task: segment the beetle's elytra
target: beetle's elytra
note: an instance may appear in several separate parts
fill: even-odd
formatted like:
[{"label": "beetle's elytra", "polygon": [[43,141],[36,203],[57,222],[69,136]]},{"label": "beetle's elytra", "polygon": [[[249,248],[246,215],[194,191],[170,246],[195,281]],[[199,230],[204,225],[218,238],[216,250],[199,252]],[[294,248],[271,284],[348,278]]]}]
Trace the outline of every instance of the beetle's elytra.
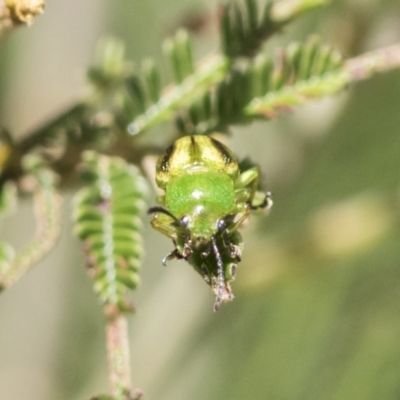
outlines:
[{"label": "beetle's elytra", "polygon": [[258,191],[259,171],[255,166],[240,172],[238,161],[230,150],[222,143],[208,136],[185,136],[175,141],[159,158],[156,168],[156,183],[166,193],[158,199],[161,205],[149,209],[149,213],[154,214],[151,223],[154,228],[172,239],[175,246],[174,250],[163,259],[163,265],[172,258],[184,259],[191,263],[213,289],[216,294],[214,310],[218,309],[221,303],[233,299],[230,283],[235,277],[236,264],[240,261],[243,245],[242,237],[237,230],[252,210],[260,208],[271,208],[272,202],[269,193],[264,194]]}]

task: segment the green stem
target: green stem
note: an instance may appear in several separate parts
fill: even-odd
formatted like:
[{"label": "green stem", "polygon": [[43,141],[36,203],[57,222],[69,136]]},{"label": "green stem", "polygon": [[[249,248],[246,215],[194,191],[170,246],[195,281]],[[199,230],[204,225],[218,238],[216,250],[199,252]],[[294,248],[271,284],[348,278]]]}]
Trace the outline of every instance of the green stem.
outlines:
[{"label": "green stem", "polygon": [[130,360],[127,321],[125,314],[121,312],[118,308],[112,305],[105,306],[105,314],[107,319],[106,324],[106,334],[110,383],[112,396],[117,400],[125,400],[131,398],[132,388],[130,369]]}]

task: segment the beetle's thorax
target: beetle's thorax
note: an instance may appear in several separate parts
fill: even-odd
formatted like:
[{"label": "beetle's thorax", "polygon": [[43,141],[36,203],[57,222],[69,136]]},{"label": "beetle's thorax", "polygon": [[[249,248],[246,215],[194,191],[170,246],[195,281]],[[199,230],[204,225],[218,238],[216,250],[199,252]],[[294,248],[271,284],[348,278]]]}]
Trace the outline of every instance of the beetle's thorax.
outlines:
[{"label": "beetle's thorax", "polygon": [[171,178],[166,187],[166,206],[174,215],[184,223],[190,232],[194,241],[202,237],[208,239],[217,232],[219,220],[230,214],[234,207],[235,195],[233,181],[227,174],[222,171],[209,170],[197,165],[193,165],[193,168],[187,168],[184,173]]}]

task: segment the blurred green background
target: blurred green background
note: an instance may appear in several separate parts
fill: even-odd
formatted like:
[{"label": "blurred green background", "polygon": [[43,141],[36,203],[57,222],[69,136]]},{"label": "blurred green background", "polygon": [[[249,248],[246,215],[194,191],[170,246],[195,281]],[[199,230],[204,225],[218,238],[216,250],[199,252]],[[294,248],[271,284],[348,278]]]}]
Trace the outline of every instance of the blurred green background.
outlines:
[{"label": "blurred green background", "polygon": [[[244,231],[245,251],[233,288],[237,299],[213,314],[214,295],[185,262],[174,262],[162,269],[160,261],[173,244],[149,227],[145,216],[146,257],[142,273],[142,285],[134,296],[139,311],[129,319],[133,384],[144,390],[149,400],[251,399],[256,400],[399,400],[400,391],[400,71],[394,71],[360,83],[333,99],[324,99],[280,116],[277,120],[234,129],[229,144],[240,157],[249,155],[262,166],[266,186],[274,193],[275,204],[269,218],[254,218]],[[218,48],[215,26],[209,20],[216,5],[215,1],[99,0],[48,1],[45,14],[30,28],[16,31],[0,45],[0,122],[20,137],[83,94],[85,68],[93,61],[97,40],[108,33],[125,39],[129,58],[138,61],[150,56],[162,64],[161,41],[184,22],[195,29],[195,43],[199,56]],[[0,296],[0,400],[83,400],[108,390],[103,316],[85,272],[79,246],[71,232],[71,190],[64,192],[64,232],[59,246],[13,288]],[[343,0],[313,12],[291,25],[282,35],[272,40],[269,47],[306,37],[315,31],[349,57],[400,41],[400,3],[394,0]],[[34,230],[30,200],[22,200],[17,216],[2,221],[2,237],[22,246]]]}]

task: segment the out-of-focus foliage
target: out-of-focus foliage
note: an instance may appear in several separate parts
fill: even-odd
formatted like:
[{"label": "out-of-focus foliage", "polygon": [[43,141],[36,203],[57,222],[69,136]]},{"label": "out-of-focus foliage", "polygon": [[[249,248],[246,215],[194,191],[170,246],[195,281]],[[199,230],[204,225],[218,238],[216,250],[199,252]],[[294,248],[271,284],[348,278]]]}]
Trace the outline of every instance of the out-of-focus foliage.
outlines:
[{"label": "out-of-focus foliage", "polygon": [[[268,1],[260,8],[256,0],[233,0],[220,7],[218,15],[218,28],[220,32],[221,49],[217,54],[206,57],[195,67],[192,43],[186,31],[179,30],[173,38],[166,41],[164,47],[171,62],[174,78],[176,83],[161,93],[159,89],[159,73],[154,66],[144,68],[142,75],[134,75],[127,81],[129,89],[125,104],[125,118],[134,117],[128,128],[130,135],[137,135],[177,115],[177,127],[182,134],[209,134],[213,132],[227,132],[230,125],[250,122],[256,118],[271,116],[279,110],[301,104],[310,99],[335,94],[349,82],[349,75],[345,73],[339,53],[314,38],[303,44],[293,43],[287,51],[281,49],[276,60],[263,53],[263,48],[267,39],[281,30],[290,22],[314,8],[325,4],[325,0],[287,0],[280,3]],[[258,54],[257,61],[251,60]]]},{"label": "out-of-focus foliage", "polygon": [[[275,204],[270,216],[262,222],[254,220],[244,232],[245,249],[234,286],[236,300],[214,315],[210,312],[212,301],[207,287],[185,262],[173,263],[165,269],[158,265],[171,245],[154,232],[146,231],[147,255],[142,277],[143,284],[136,298],[138,312],[131,322],[133,380],[146,392],[148,399],[167,400],[234,399],[337,400],[397,400],[400,395],[398,372],[400,365],[400,313],[398,308],[400,292],[400,151],[399,128],[400,76],[398,70],[357,85],[336,101],[324,101],[272,122],[266,122],[234,131],[230,144],[242,158],[248,154],[261,165],[268,188],[273,191]],[[0,332],[0,398],[17,400],[84,399],[106,388],[105,360],[100,315],[76,253],[77,243],[66,234],[56,252],[0,300],[0,317],[3,322]],[[23,103],[38,81],[48,112],[53,111],[54,87],[59,91],[58,105],[65,99],[57,81],[48,73],[32,66],[55,62],[48,54],[72,53],[64,79],[87,62],[77,65],[74,50],[83,44],[85,35],[72,46],[51,48],[49,38],[59,34],[54,19],[57,12],[67,19],[66,35],[73,35],[81,28],[90,37],[89,28],[96,21],[81,1],[68,2],[68,14],[60,1],[53,1],[42,21],[27,34],[20,31],[5,48],[12,57],[2,57],[3,73],[7,59],[9,73],[24,56],[25,75],[13,73],[6,85],[11,91],[2,90],[1,102],[4,106],[18,92],[19,103],[12,115],[3,106],[2,119],[17,126],[22,114],[27,125],[38,119],[34,102]],[[335,41],[339,48],[349,55],[400,40],[395,16],[400,12],[398,1],[377,0],[364,3],[342,0],[286,29],[289,38],[303,38],[312,31],[321,32],[325,42]],[[157,54],[162,35],[196,2],[150,0],[144,3],[122,0],[108,5],[113,22],[104,23],[108,31],[118,31],[128,43],[128,52],[138,59]],[[22,238],[30,226],[28,214],[23,208],[4,230],[11,239]],[[212,25],[194,40],[199,53],[213,46]],[[71,210],[67,210],[65,220],[67,229]]]},{"label": "out-of-focus foliage", "polygon": [[222,8],[221,27],[223,52],[230,58],[249,56],[254,56],[257,50],[263,45],[263,41],[279,31],[296,17],[304,12],[321,5],[326,4],[326,0],[312,0],[304,2],[289,2],[280,7],[278,2],[267,1],[262,3],[255,0],[242,0],[238,1],[229,1],[220,8]]},{"label": "out-of-focus foliage", "polygon": [[[36,220],[36,229],[35,233],[29,241],[23,248],[16,252],[14,250],[10,244],[3,243],[1,246],[1,265],[0,286],[1,290],[9,288],[17,282],[28,270],[45,256],[48,252],[54,248],[60,233],[60,214],[61,198],[57,190],[57,179],[55,174],[46,164],[43,160],[32,154],[23,159],[23,163],[25,184],[21,184],[27,191],[33,193],[33,209]],[[13,208],[16,204],[16,191],[15,185],[11,182],[6,182],[2,188],[1,203],[3,214]]]},{"label": "out-of-focus foliage", "polygon": [[255,59],[241,63],[232,69],[231,74],[208,91],[179,115],[177,119],[177,125],[181,131],[190,134],[221,132],[227,132],[231,125],[249,123],[256,118],[262,118],[267,119],[276,116],[280,110],[286,110],[290,107],[299,105],[313,98],[317,98],[336,93],[342,89],[347,83],[346,76],[341,68],[343,64],[340,54],[328,46],[321,44],[319,38],[311,37],[304,43],[292,43],[287,50],[281,49],[277,53],[275,59],[264,53],[259,54]]}]

